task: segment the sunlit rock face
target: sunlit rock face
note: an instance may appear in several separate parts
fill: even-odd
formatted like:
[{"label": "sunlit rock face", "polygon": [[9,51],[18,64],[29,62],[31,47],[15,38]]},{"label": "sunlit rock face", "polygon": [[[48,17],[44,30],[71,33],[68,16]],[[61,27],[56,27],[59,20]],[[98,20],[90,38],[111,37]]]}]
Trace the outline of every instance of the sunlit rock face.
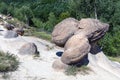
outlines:
[{"label": "sunlit rock face", "polygon": [[77,30],[77,26],[79,22],[79,21],[73,18],[68,18],[64,20],[57,24],[54,29],[52,33],[52,40],[56,45],[60,46],[64,46],[66,42],[70,37],[74,35],[74,34]]}]

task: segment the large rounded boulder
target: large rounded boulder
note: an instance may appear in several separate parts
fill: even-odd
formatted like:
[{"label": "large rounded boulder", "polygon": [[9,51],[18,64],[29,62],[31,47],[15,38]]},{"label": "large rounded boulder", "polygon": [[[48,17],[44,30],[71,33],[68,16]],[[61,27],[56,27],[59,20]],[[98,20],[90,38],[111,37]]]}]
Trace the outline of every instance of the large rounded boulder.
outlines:
[{"label": "large rounded boulder", "polygon": [[33,43],[27,43],[25,44],[20,48],[18,53],[24,55],[28,54],[32,55],[33,54],[37,54],[38,53],[37,48],[37,46]]},{"label": "large rounded boulder", "polygon": [[74,33],[75,32],[76,32],[78,28],[77,29],[78,20],[77,20],[73,18],[68,18],[64,20],[57,24],[54,29],[52,33],[52,40],[56,45],[60,46],[64,46],[66,42]]},{"label": "large rounded boulder", "polygon": [[65,46],[65,50],[63,54],[62,55],[61,59],[63,63],[68,64],[73,64],[79,62],[83,57],[89,53],[91,47],[87,38],[80,35],[76,35],[72,36],[66,43]]},{"label": "large rounded boulder", "polygon": [[[92,52],[94,47],[93,43],[94,44],[105,35],[106,32],[108,31],[109,25],[100,21],[96,19],[87,18],[83,19],[82,19],[79,21],[75,20],[77,19],[70,18],[68,18],[64,20],[57,25],[56,24],[54,31],[53,29],[52,38],[53,42],[59,46],[64,46],[64,51],[61,57],[61,61],[65,64],[76,64],[80,62],[89,52],[90,54],[90,49]],[[92,50],[91,48],[92,46]]]},{"label": "large rounded boulder", "polygon": [[68,65],[63,63],[60,59],[57,59],[57,60],[53,62],[52,67],[53,68],[57,70],[64,70],[68,68]]},{"label": "large rounded boulder", "polygon": [[103,23],[96,19],[87,18],[85,19],[81,19],[79,22],[78,26],[79,30],[74,34],[84,34],[91,42],[95,41],[99,39],[105,35],[106,31],[108,31],[109,25],[105,23]]}]

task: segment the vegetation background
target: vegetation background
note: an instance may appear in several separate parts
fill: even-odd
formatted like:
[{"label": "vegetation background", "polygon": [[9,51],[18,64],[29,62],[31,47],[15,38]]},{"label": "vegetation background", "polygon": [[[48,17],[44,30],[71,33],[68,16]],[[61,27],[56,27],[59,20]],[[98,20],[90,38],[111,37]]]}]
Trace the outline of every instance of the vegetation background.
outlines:
[{"label": "vegetation background", "polygon": [[100,46],[102,47],[105,53],[106,54],[110,56],[120,56],[120,0],[0,0],[0,13],[7,15],[9,14],[14,17],[32,27],[36,28],[37,31],[44,31],[50,33],[51,33],[55,25],[62,20],[68,17],[73,17],[79,20],[82,18],[96,18],[102,21],[110,24],[110,28],[108,32],[103,39],[99,41]]}]

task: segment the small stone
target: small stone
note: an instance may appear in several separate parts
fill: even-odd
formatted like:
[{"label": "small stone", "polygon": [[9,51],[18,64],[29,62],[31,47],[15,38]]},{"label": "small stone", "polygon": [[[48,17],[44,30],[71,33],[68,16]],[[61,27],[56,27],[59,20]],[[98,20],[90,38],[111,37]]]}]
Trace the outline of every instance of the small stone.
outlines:
[{"label": "small stone", "polygon": [[39,52],[37,50],[37,46],[33,43],[26,43],[28,44],[24,44],[19,50],[19,54],[24,54],[22,55],[28,54],[32,55],[33,54],[39,54]]},{"label": "small stone", "polygon": [[53,62],[52,67],[56,70],[64,70],[68,68],[68,65],[65,64],[59,59]]},{"label": "small stone", "polygon": [[6,31],[4,35],[4,38],[14,38],[18,37],[18,35],[15,31],[9,30],[10,31]]}]

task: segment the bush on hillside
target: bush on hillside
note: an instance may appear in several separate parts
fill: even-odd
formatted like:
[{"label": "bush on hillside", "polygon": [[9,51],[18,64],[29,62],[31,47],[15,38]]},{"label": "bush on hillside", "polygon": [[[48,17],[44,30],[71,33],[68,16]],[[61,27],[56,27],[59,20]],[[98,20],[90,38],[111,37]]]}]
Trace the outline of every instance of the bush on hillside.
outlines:
[{"label": "bush on hillside", "polygon": [[8,53],[5,53],[1,51],[0,52],[0,72],[3,72],[14,71],[18,68],[19,62],[16,57],[16,56],[13,55],[7,52]]}]

